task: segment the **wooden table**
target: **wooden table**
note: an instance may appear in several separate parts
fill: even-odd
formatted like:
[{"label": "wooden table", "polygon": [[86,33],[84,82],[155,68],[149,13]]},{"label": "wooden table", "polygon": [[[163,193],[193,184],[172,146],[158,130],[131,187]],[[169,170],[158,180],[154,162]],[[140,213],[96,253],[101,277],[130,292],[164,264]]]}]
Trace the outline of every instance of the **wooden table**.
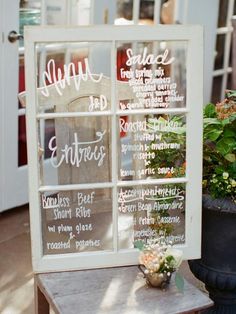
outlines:
[{"label": "wooden table", "polygon": [[35,292],[36,314],[45,314],[49,313],[49,306],[53,309],[55,313],[66,314],[139,314],[143,313],[152,314],[198,313],[201,310],[211,306],[213,303],[208,296],[186,281],[185,280],[184,291],[182,294],[176,289],[173,277],[167,289],[164,291],[147,286],[145,281],[137,266],[132,266],[128,267],[122,267],[80,271],[40,274],[35,275]]}]

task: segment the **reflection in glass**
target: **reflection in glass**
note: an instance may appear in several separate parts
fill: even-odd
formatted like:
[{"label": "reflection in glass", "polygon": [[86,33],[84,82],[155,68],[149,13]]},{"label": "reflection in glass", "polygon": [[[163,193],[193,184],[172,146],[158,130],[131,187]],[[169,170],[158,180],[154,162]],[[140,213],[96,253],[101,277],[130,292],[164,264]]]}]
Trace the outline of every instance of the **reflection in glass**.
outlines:
[{"label": "reflection in glass", "polygon": [[[40,166],[41,172],[41,185],[60,184],[76,184],[102,182],[109,182],[111,179],[111,140],[110,136],[111,124],[111,118],[108,116],[85,116],[87,117],[65,118],[60,118],[52,120],[39,120],[39,157],[41,160]],[[44,153],[48,159],[43,162]],[[42,151],[43,143],[46,143],[46,147]],[[52,132],[48,133],[50,125],[52,128]],[[46,175],[50,173],[50,178]],[[53,132],[55,124],[55,133]],[[52,173],[56,174],[53,177]]]},{"label": "reflection in glass", "polygon": [[146,42],[121,43],[117,45],[117,79],[128,83],[132,92],[132,97],[126,101],[120,101],[117,106],[122,110],[148,109],[165,108],[181,108],[186,106],[186,71],[187,43],[184,41],[162,41],[160,42]]},{"label": "reflection in glass", "polygon": [[119,188],[118,193],[118,217],[119,239],[119,248],[124,249],[133,248],[135,241],[140,240],[146,243],[148,239],[154,238],[158,236],[164,236],[175,244],[183,244],[185,241],[185,188],[184,184],[168,184],[164,185],[157,185],[126,187]]},{"label": "reflection in glass", "polygon": [[[24,33],[24,27],[28,25],[40,25],[41,21],[41,13],[40,8],[34,7],[21,7],[19,13],[19,33],[23,35]],[[24,46],[24,42],[23,39],[20,39],[20,46]],[[31,4],[32,6],[32,3]]]},{"label": "reflection in glass", "polygon": [[118,146],[119,155],[118,156],[119,168],[118,176],[119,180],[134,180],[164,178],[181,177],[185,176],[185,169],[186,165],[185,161],[186,157],[186,132],[185,117],[178,115],[131,115],[126,117],[120,117],[118,121],[119,125],[119,131],[123,133],[123,136],[119,139]]},{"label": "reflection in glass", "polygon": [[41,43],[36,45],[37,57],[38,78],[37,82],[38,86],[38,109],[41,113],[46,112],[68,111],[66,105],[84,97],[84,103],[76,108],[76,112],[91,112],[109,110],[110,106],[110,62],[106,62],[110,59],[111,48],[109,43],[98,42],[94,43],[82,42],[65,42],[61,43],[49,43],[51,44]]},{"label": "reflection in glass", "polygon": [[95,251],[108,250],[112,250],[113,243],[112,238],[112,189],[101,189],[69,191],[63,191],[50,193],[41,193],[41,206],[43,233],[43,249],[44,255],[51,254],[58,254]]}]

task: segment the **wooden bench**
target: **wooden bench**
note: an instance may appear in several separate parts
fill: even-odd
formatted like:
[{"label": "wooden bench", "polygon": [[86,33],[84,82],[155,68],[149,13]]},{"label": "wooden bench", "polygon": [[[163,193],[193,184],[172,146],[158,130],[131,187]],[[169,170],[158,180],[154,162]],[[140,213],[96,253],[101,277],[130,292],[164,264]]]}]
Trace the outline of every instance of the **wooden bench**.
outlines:
[{"label": "wooden bench", "polygon": [[51,308],[57,314],[132,314],[146,313],[153,314],[201,313],[200,311],[214,304],[208,297],[208,296],[186,281],[185,282],[183,293],[178,292],[173,279],[168,287],[165,291],[150,287],[146,284],[144,279],[137,266],[130,266],[128,267],[122,267],[101,269],[39,274],[35,275],[35,302],[37,314],[48,314]]}]

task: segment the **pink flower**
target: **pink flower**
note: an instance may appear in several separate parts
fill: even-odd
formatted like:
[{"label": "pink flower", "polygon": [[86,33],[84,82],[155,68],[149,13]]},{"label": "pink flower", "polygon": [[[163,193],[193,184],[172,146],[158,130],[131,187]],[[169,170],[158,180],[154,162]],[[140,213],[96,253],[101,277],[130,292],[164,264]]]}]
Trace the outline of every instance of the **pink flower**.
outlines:
[{"label": "pink flower", "polygon": [[161,258],[156,251],[146,250],[140,254],[139,259],[140,264],[144,265],[150,272],[156,272],[159,270],[160,266]]}]

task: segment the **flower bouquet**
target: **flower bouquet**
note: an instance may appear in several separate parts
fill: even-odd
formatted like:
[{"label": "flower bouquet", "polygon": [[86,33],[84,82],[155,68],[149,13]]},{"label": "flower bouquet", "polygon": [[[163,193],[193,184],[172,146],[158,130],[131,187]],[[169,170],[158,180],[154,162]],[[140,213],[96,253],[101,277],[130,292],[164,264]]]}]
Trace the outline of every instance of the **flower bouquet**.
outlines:
[{"label": "flower bouquet", "polygon": [[[172,273],[177,271],[182,261],[182,251],[172,247],[172,242],[167,242],[163,236],[155,240],[150,240],[147,245],[140,241],[136,241],[134,246],[141,251],[139,258],[139,268],[142,272],[146,279],[147,283],[154,287],[159,287],[163,289],[169,284],[171,277]],[[183,287],[184,283],[182,276],[176,272],[175,281],[178,290],[183,291]]]}]

